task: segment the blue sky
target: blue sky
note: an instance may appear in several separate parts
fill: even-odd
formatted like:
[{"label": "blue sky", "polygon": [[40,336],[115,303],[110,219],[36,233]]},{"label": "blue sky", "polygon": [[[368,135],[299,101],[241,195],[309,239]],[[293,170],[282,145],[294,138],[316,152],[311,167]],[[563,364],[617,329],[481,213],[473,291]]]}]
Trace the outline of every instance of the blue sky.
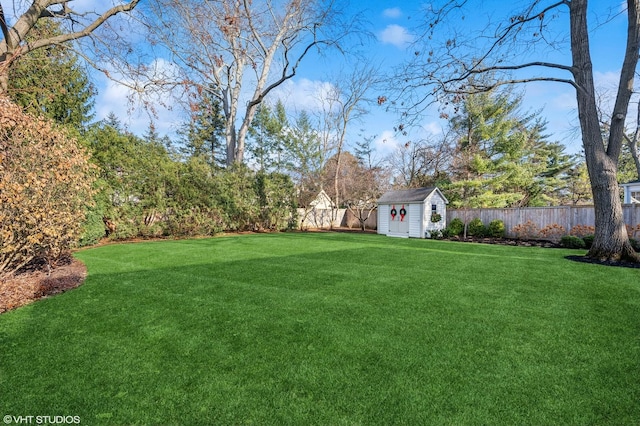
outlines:
[{"label": "blue sky", "polygon": [[[401,2],[385,1],[357,0],[352,3],[351,10],[364,11],[371,26],[370,30],[375,36],[367,50],[370,60],[389,71],[415,50],[412,44],[416,37],[416,26],[424,21],[424,12],[429,3],[411,0]],[[576,128],[575,94],[569,85],[554,83],[535,83],[517,88],[525,93],[524,104],[525,109],[538,110],[549,123],[548,130],[553,139],[564,143],[570,153],[579,152],[581,145]],[[408,136],[398,135],[393,131],[399,117],[383,108],[373,105],[370,114],[359,123],[352,123],[350,133],[352,142],[363,128],[365,136],[375,136],[378,153],[382,156],[392,151],[396,145],[431,136],[437,137],[445,124],[438,117],[437,111],[431,111],[421,118],[419,128],[411,129]],[[614,87],[618,76],[624,51],[626,16],[622,14],[611,19],[606,25],[594,26],[590,35],[596,83],[604,91]],[[315,94],[327,84],[327,76],[344,64],[339,59],[331,60],[309,57],[295,77],[278,90],[269,101],[275,101],[277,97],[284,99],[290,112],[316,108]],[[142,133],[148,128],[149,118],[145,112],[129,110],[126,98],[127,90],[99,75],[96,119],[104,119],[109,112],[114,112],[134,133]],[[477,27],[486,25],[489,20],[497,20],[499,13],[508,14],[512,10],[505,10],[504,2],[495,0],[487,1],[469,0],[474,8],[466,17],[465,26],[470,31]],[[180,116],[176,112],[159,109],[155,125],[161,133],[171,134],[179,123]],[[591,0],[590,24],[602,19],[612,2],[602,0]],[[570,64],[567,52],[544,52],[544,59]],[[528,2],[516,0],[509,7],[515,10]],[[618,5],[617,10],[622,12],[624,5],[623,1],[615,0]],[[450,37],[444,30],[439,36]]]}]

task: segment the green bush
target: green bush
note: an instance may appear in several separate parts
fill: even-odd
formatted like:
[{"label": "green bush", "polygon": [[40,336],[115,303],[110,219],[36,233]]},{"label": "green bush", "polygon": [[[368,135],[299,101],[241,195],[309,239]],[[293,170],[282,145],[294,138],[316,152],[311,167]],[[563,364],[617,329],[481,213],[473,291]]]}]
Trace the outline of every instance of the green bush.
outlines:
[{"label": "green bush", "polygon": [[462,235],[464,231],[464,222],[459,218],[453,218],[445,230],[444,234],[445,234],[449,237],[458,236]]},{"label": "green bush", "polygon": [[582,238],[585,244],[585,248],[590,249],[593,243],[594,237],[594,235],[587,235]]},{"label": "green bush", "polygon": [[586,246],[585,241],[581,238],[576,236],[566,235],[561,238],[560,243],[562,247],[573,249],[582,249],[586,248]]},{"label": "green bush", "polygon": [[505,236],[506,230],[504,222],[501,220],[497,219],[492,221],[491,221],[487,229],[487,235],[491,237],[498,238],[502,238]]},{"label": "green bush", "polygon": [[487,233],[487,229],[483,223],[480,218],[475,218],[469,222],[467,231],[468,235],[478,237],[484,237]]},{"label": "green bush", "polygon": [[445,233],[444,230],[431,230],[433,231],[428,231],[430,236],[429,237],[429,238],[439,240],[445,237]]}]

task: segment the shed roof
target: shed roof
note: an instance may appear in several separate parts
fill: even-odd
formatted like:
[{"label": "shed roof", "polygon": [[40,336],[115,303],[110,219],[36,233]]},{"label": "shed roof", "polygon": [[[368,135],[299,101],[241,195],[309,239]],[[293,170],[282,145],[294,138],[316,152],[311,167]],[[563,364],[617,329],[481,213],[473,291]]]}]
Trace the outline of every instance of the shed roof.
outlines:
[{"label": "shed roof", "polygon": [[437,192],[448,204],[448,201],[437,187],[422,187],[424,188],[419,188],[404,190],[396,190],[387,192],[378,199],[378,203],[386,204],[387,203],[397,203],[422,202],[434,192]]}]

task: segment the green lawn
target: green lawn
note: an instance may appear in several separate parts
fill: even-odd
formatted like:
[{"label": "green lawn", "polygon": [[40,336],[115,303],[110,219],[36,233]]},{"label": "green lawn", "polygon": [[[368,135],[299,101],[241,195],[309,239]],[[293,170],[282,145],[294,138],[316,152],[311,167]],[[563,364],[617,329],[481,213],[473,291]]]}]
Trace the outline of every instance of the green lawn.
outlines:
[{"label": "green lawn", "polygon": [[87,283],[73,291],[0,315],[0,415],[79,416],[83,424],[128,424],[387,425],[553,425],[638,425],[640,421],[640,270],[574,263],[563,258],[581,251],[495,246],[334,233],[302,234],[293,233],[220,237],[212,239],[110,245],[76,253],[89,267]]}]

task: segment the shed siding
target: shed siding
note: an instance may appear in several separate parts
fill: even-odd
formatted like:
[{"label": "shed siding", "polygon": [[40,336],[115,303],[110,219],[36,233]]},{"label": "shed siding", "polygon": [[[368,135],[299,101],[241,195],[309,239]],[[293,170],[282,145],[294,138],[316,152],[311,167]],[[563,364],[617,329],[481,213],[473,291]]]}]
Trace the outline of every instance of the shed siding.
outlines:
[{"label": "shed siding", "polygon": [[378,206],[377,215],[377,232],[380,234],[384,234],[386,235],[389,231],[389,219],[390,209],[389,205],[383,204]]},{"label": "shed siding", "polygon": [[[446,227],[446,205],[445,200],[436,193],[435,193],[426,201],[425,206],[424,219],[426,227],[425,231],[441,230]],[[435,223],[431,222],[432,206],[434,203],[436,206],[436,212],[441,215],[442,219],[440,222]]]},{"label": "shed siding", "polygon": [[408,205],[409,231],[409,236],[416,238],[424,238],[424,234],[422,230],[422,219],[423,215],[422,212],[423,208],[423,204],[413,203]]}]

